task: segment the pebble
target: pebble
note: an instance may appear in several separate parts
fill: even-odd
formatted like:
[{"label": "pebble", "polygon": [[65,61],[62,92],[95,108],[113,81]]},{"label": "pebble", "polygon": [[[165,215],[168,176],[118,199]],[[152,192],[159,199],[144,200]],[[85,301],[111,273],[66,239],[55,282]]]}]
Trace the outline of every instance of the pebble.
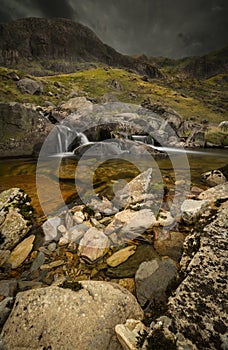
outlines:
[{"label": "pebble", "polygon": [[127,247],[122,249],[118,251],[111,256],[107,259],[107,264],[111,267],[115,267],[126,261],[131,255],[135,254],[136,250],[136,246],[129,246]]},{"label": "pebble", "polygon": [[0,250],[0,267],[4,265],[9,258],[10,254],[10,251],[8,250]]},{"label": "pebble", "polygon": [[41,266],[42,265],[44,264],[45,258],[45,254],[43,252],[39,252],[37,256],[34,260],[31,267],[30,271],[32,272],[38,270]]},{"label": "pebble", "polygon": [[58,245],[54,242],[53,242],[49,244],[47,248],[48,248],[48,250],[52,252],[56,250],[57,246]]},{"label": "pebble", "polygon": [[43,264],[40,268],[42,270],[46,270],[54,268],[65,264],[65,261],[63,260],[58,260],[47,264]]},{"label": "pebble", "polygon": [[73,216],[73,219],[76,224],[82,224],[85,219],[84,213],[81,211],[77,212],[75,212]]}]

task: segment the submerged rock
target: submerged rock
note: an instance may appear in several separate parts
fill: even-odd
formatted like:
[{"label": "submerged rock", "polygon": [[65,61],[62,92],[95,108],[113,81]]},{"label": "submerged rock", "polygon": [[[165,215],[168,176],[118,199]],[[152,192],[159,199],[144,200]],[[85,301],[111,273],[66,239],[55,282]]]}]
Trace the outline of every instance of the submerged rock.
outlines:
[{"label": "submerged rock", "polygon": [[149,302],[150,304],[162,302],[166,302],[166,292],[167,288],[171,282],[175,279],[177,272],[177,264],[171,259],[167,257],[163,257],[162,259],[155,259],[151,261],[143,262],[139,267],[137,271],[135,276],[136,286],[136,292],[137,298],[141,306],[145,306]]},{"label": "submerged rock", "polygon": [[81,281],[81,288],[76,291],[71,290],[69,285],[67,289],[56,287],[50,287],[18,293],[16,299],[13,310],[3,328],[2,333],[2,338],[4,349],[15,350],[19,348],[35,349],[52,347],[53,349],[66,350],[78,349],[83,350],[95,350],[93,349],[105,350],[110,349],[121,350],[122,348],[117,339],[115,333],[115,325],[125,323],[127,319],[132,318],[140,320],[143,318],[143,313],[134,296],[125,289],[116,284],[94,281]]}]

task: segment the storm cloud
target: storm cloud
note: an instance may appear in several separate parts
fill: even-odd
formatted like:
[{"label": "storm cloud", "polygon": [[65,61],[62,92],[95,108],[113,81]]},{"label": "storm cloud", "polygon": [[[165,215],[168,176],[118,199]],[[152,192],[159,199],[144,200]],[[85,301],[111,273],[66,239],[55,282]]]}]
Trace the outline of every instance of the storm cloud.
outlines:
[{"label": "storm cloud", "polygon": [[31,16],[52,18],[57,17],[69,18],[82,23],[88,26],[106,43],[122,53],[129,54],[145,54],[151,56],[155,56],[180,57],[192,55],[201,55],[210,51],[227,45],[227,35],[228,1],[222,0],[146,0],[47,0],[0,0],[1,5],[0,10],[0,21],[3,22],[23,17],[27,17]]}]

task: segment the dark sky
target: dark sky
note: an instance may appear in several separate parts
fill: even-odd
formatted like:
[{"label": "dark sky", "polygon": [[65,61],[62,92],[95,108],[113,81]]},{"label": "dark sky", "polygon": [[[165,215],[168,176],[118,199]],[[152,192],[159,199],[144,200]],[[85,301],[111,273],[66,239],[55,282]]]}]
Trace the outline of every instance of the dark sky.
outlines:
[{"label": "dark sky", "polygon": [[98,36],[106,43],[122,53],[131,54],[138,54],[143,53],[147,55],[155,56],[180,57],[194,55],[201,55],[215,49],[221,48],[227,45],[227,36],[228,0],[0,0],[0,23],[23,17],[35,16],[36,17],[63,17],[72,19],[80,22],[88,26],[95,31]]}]

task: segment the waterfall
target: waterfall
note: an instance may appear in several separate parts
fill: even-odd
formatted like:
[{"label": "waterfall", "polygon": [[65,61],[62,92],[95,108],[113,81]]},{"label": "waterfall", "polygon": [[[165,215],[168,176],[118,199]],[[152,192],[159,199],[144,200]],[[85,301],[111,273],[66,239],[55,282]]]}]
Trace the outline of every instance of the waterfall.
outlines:
[{"label": "waterfall", "polygon": [[60,125],[56,125],[57,138],[56,153],[61,154],[68,152],[72,152],[75,148],[81,145],[89,143],[89,141],[87,137],[82,132],[78,132],[65,125],[59,124]]}]

